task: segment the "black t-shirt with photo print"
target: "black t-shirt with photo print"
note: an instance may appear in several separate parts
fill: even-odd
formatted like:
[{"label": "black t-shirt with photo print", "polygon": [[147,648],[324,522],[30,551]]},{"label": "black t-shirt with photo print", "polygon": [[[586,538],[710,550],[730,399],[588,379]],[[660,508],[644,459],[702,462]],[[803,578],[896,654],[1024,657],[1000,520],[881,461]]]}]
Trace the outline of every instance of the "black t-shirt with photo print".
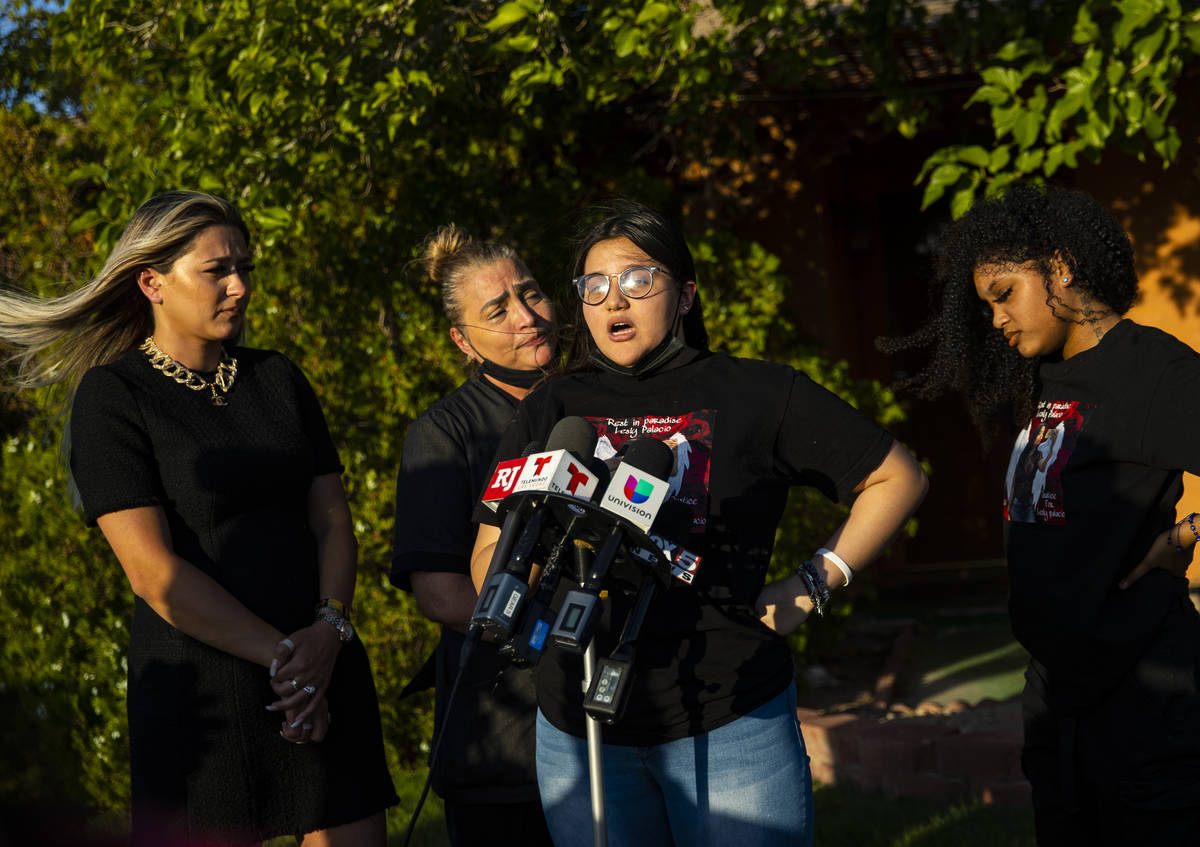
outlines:
[{"label": "black t-shirt with photo print", "polygon": [[1123,591],[1117,583],[1145,556],[1155,538],[1174,523],[1176,504],[1182,492],[1181,470],[1200,471],[1200,442],[1191,428],[1200,413],[1200,355],[1167,333],[1124,320],[1104,335],[1099,344],[1064,361],[1044,363],[1040,368],[1041,390],[1035,411],[1017,438],[1005,490],[1006,539],[1011,585],[1010,609],[1015,636],[1048,671],[1052,696],[1065,704],[1091,703],[1117,684],[1153,639],[1169,608],[1187,594],[1187,581],[1156,568]]},{"label": "black t-shirt with photo print", "polygon": [[[784,639],[759,623],[753,609],[764,582],[776,532],[791,485],[809,485],[840,502],[882,461],[894,440],[874,422],[791,367],[686,349],[662,368],[642,377],[592,370],[551,380],[526,398],[500,444],[497,460],[516,458],[529,441],[544,441],[558,419],[577,415],[588,419],[598,432],[596,456],[615,464],[627,441],[649,435],[666,441],[675,455],[669,481],[673,496],[692,510],[692,532],[682,545],[702,558],[691,585],[675,580],[652,599],[638,642],[630,700],[621,721],[604,730],[605,743],[632,745],[655,744],[710,731],[761,706],[793,683],[793,663]],[[536,668],[538,705],[554,725],[579,737],[584,734],[581,688],[582,662],[580,655],[551,647]],[[608,655],[632,606],[640,571],[633,565],[612,572],[596,639],[599,657]],[[495,524],[496,517],[480,506],[477,519]],[[559,608],[569,580],[561,580],[554,608]]]}]

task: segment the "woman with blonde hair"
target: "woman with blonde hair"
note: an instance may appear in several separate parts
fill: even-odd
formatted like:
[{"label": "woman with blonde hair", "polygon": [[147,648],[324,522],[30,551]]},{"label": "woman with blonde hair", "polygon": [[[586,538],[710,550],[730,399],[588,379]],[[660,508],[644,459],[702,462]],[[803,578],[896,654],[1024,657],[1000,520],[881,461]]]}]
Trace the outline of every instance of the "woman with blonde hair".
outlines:
[{"label": "woman with blonde hair", "polygon": [[367,656],[350,623],[357,552],[337,454],[316,398],[301,371],[279,353],[234,346],[243,334],[252,270],[249,231],[237,210],[225,200],[198,192],[174,191],[153,196],[136,211],[103,268],[90,284],[56,299],[9,293],[0,296],[0,341],[13,351],[19,388],[61,384],[68,394],[70,467],[89,525],[99,525],[136,594],[127,665],[134,843],[155,845],[189,839],[252,842],[290,833],[307,845],[383,845],[386,837],[383,809],[397,801],[384,761],[379,716]]}]

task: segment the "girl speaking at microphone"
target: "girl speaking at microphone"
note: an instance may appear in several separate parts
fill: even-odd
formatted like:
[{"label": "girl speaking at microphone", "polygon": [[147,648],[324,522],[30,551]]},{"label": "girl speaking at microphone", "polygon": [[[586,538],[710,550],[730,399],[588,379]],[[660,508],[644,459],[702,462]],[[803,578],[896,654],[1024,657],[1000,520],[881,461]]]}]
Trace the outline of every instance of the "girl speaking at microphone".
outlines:
[{"label": "girl speaking at microphone", "polygon": [[[691,536],[675,540],[702,558],[692,582],[656,594],[644,619],[629,702],[617,723],[604,729],[603,772],[611,845],[811,845],[813,828],[808,761],[796,716],[793,665],[784,637],[881,552],[922,500],[927,482],[915,459],[876,424],[793,368],[709,352],[692,258],[682,236],[661,214],[640,204],[628,203],[584,232],[577,252],[573,284],[578,297],[577,332],[565,371],[527,396],[501,442],[498,459],[514,459],[531,440],[543,440],[558,419],[581,415],[596,428],[598,457],[615,460],[629,440],[651,436],[670,443],[675,455],[670,477],[673,498],[691,510]],[[551,647],[537,666],[537,772],[542,801],[556,846],[592,844],[581,656]],[[792,577],[764,584],[776,529],[792,485],[811,485],[833,500],[856,498],[845,522]],[[609,655],[632,606],[638,575],[613,568],[604,615],[595,634],[598,655]],[[482,507],[471,573],[481,587],[499,534],[495,516]]]}]

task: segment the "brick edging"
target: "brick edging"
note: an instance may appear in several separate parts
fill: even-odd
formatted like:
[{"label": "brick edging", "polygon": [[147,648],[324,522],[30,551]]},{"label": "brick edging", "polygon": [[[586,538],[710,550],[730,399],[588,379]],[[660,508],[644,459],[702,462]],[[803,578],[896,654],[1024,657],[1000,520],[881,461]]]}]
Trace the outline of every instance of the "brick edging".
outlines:
[{"label": "brick edging", "polygon": [[877,713],[853,713],[826,714],[803,708],[797,710],[815,781],[826,784],[849,783],[895,795],[943,798],[974,798],[986,803],[1029,803],[1031,790],[1020,769],[1021,734],[1019,704],[1013,701],[984,707],[995,711],[987,729],[971,730],[951,721],[901,717],[884,719]]}]

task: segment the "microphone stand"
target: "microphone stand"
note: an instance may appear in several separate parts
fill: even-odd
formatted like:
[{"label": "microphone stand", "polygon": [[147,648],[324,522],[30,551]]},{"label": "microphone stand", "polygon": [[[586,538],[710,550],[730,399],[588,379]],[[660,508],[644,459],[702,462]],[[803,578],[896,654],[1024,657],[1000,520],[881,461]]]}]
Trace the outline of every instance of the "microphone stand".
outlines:
[{"label": "microphone stand", "polygon": [[[585,720],[594,847],[608,847],[601,731],[601,724],[598,719],[585,712]],[[578,540],[575,543],[575,557],[580,585],[586,580],[589,572],[593,550],[591,544]],[[589,689],[596,665],[596,655],[595,638],[589,640],[583,655],[583,694]]]},{"label": "microphone stand", "polygon": [[[545,504],[559,525],[573,529],[583,520],[585,536],[574,538],[574,556],[579,584],[582,589],[593,571],[593,559],[598,553],[592,542],[603,542],[602,551],[606,553],[615,520],[623,526],[626,536],[622,545],[633,544],[650,558],[647,564],[667,565],[656,543],[639,528],[617,515],[605,512],[590,504],[581,504],[576,499],[556,493],[544,494]],[[594,716],[584,708],[594,847],[608,846],[601,730],[602,718]],[[654,593],[653,580],[647,574],[634,609],[621,637],[620,647],[632,658],[632,647],[638,636],[641,624]],[[586,700],[597,670],[595,639],[590,637],[583,651],[582,697]],[[561,625],[564,633],[573,634],[580,625],[578,617],[568,624],[561,616],[555,625],[555,632]],[[591,516],[599,516],[596,522],[591,521]]]},{"label": "microphone stand", "polygon": [[[602,753],[601,722],[590,714],[585,714],[593,832],[593,842],[596,847],[607,847],[607,832]],[[583,685],[585,692],[590,685],[595,670],[595,643],[593,638],[586,648],[583,660],[584,664]]]}]

